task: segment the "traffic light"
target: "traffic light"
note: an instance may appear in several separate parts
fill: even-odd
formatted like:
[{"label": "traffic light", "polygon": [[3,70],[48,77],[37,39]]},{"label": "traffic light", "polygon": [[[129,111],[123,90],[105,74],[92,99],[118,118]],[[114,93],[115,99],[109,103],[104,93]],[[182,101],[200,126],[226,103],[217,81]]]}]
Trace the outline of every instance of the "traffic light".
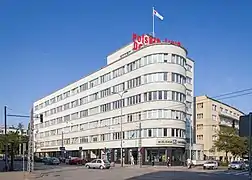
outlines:
[{"label": "traffic light", "polygon": [[39,119],[40,117],[40,123],[43,123],[43,114],[40,114]]}]

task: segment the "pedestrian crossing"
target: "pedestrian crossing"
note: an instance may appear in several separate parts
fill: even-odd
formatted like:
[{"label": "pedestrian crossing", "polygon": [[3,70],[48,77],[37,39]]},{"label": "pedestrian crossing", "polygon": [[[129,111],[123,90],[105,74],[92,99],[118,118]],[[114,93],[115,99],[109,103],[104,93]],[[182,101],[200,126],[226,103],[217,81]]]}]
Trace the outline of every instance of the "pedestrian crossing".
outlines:
[{"label": "pedestrian crossing", "polygon": [[213,174],[220,175],[225,175],[240,176],[249,176],[249,172],[247,171],[236,171],[228,170],[226,171],[220,171],[212,172]]}]

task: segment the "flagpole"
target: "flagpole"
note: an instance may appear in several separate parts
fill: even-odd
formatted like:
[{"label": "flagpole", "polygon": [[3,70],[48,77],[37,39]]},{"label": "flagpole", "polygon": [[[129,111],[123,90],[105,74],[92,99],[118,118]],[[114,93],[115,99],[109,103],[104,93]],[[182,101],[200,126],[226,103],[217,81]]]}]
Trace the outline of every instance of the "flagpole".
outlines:
[{"label": "flagpole", "polygon": [[154,15],[154,8],[153,6],[152,16],[153,20],[152,18],[152,25],[153,25],[152,29],[153,27],[152,32],[153,37],[155,37],[155,31],[154,27],[155,23],[154,25],[154,18],[155,20]]}]

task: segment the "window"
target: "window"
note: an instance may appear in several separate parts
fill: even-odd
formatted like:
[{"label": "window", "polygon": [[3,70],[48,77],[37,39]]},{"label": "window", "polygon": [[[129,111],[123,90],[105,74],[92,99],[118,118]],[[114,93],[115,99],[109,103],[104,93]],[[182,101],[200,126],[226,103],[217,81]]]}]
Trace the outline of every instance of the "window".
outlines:
[{"label": "window", "polygon": [[187,89],[186,91],[186,95],[191,97],[192,95],[192,91]]},{"label": "window", "polygon": [[71,107],[74,108],[78,106],[79,104],[78,98],[77,100],[71,102]]},{"label": "window", "polygon": [[217,136],[215,135],[213,135],[212,138],[213,141],[216,141],[217,140]]},{"label": "window", "polygon": [[71,94],[74,95],[78,93],[79,93],[79,88],[77,86],[75,89],[74,87],[71,91]]},{"label": "window", "polygon": [[121,67],[113,71],[113,78],[115,78],[124,74],[125,73],[124,69],[124,65],[123,67]]},{"label": "window", "polygon": [[89,101],[91,102],[98,99],[99,97],[98,96],[98,92],[95,93],[90,95],[89,96]]},{"label": "window", "polygon": [[78,125],[73,125],[75,126],[71,126],[71,132],[75,132],[78,131]]},{"label": "window", "polygon": [[65,117],[64,115],[64,122],[66,122],[70,121],[70,115],[66,115]]},{"label": "window", "polygon": [[80,88],[80,92],[82,92],[88,89],[88,83],[85,83],[81,85]]},{"label": "window", "polygon": [[113,86],[113,92],[117,93],[115,92],[121,92],[125,90],[125,88],[124,83],[120,83],[120,84]]},{"label": "window", "polygon": [[82,131],[88,129],[88,123],[82,123],[84,124],[80,124],[80,131]]},{"label": "window", "polygon": [[197,135],[197,140],[203,140],[203,135]]},{"label": "window", "polygon": [[186,77],[186,83],[191,84],[192,84],[192,78],[188,77]]},{"label": "window", "polygon": [[49,100],[45,101],[45,106],[48,106],[49,104]]},{"label": "window", "polygon": [[136,78],[135,78],[128,81],[127,80],[128,89],[129,89],[140,86],[141,84],[141,76]]},{"label": "window", "polygon": [[63,110],[63,106],[60,106],[56,108],[57,113],[58,112],[61,112]]},{"label": "window", "polygon": [[72,114],[71,115],[71,120],[75,120],[79,118],[79,113],[77,112]]},{"label": "window", "polygon": [[133,96],[127,98],[128,105],[132,105],[136,104],[141,103],[141,94]]},{"label": "window", "polygon": [[123,98],[122,100],[118,100],[113,102],[112,105],[113,103],[113,109],[117,109],[125,106],[125,101]]},{"label": "window", "polygon": [[201,114],[197,114],[197,119],[202,119],[203,117],[203,113],[199,113]]},{"label": "window", "polygon": [[94,87],[98,85],[99,85],[99,78],[96,78],[90,81],[90,88]]},{"label": "window", "polygon": [[86,110],[80,111],[80,118],[87,117],[88,115],[88,109]]},{"label": "window", "polygon": [[63,96],[64,99],[70,96],[70,91],[68,91],[64,93]]},{"label": "window", "polygon": [[168,128],[164,128],[163,131],[163,136],[166,137],[168,136],[167,129]]},{"label": "window", "polygon": [[101,83],[104,83],[110,80],[111,78],[111,73],[110,72],[102,76],[101,77]]},{"label": "window", "polygon": [[172,82],[178,83],[181,84],[185,84],[185,81],[186,79],[183,75],[175,73],[172,73]]},{"label": "window", "polygon": [[152,129],[148,129],[148,137],[152,137]]},{"label": "window", "polygon": [[197,109],[199,109],[203,108],[203,103],[197,103]]},{"label": "window", "polygon": [[197,124],[197,130],[202,130],[203,128],[203,124]]},{"label": "window", "polygon": [[80,137],[80,141],[81,145],[83,143],[88,143],[88,136],[83,136],[85,137]]},{"label": "window", "polygon": [[127,64],[127,72],[130,72],[134,70],[139,68],[140,66],[140,59],[137,60],[131,63]]},{"label": "window", "polygon": [[213,104],[212,105],[212,110],[215,111],[217,110],[217,106]]},{"label": "window", "polygon": [[61,101],[62,99],[62,95],[58,95],[57,97],[57,101]]},{"label": "window", "polygon": [[217,126],[216,125],[212,125],[212,130],[215,131],[217,130]]},{"label": "window", "polygon": [[68,104],[64,104],[64,110],[66,110],[70,108],[70,103],[66,103]]},{"label": "window", "polygon": [[97,107],[90,108],[89,111],[89,115],[93,115],[99,113],[99,106],[95,106]]},{"label": "window", "polygon": [[111,95],[111,88],[106,88],[108,89],[105,89],[100,92],[100,96],[101,98]]},{"label": "window", "polygon": [[187,71],[192,72],[192,66],[188,64],[186,65]]},{"label": "window", "polygon": [[56,102],[56,98],[52,98],[51,100],[50,98],[50,104],[52,104]]},{"label": "window", "polygon": [[111,103],[107,103],[100,106],[100,112],[106,112],[111,110]]},{"label": "window", "polygon": [[86,96],[80,99],[80,105],[84,105],[84,104],[88,103],[88,96]]},{"label": "window", "polygon": [[216,115],[212,115],[212,120],[216,121],[217,119]]}]

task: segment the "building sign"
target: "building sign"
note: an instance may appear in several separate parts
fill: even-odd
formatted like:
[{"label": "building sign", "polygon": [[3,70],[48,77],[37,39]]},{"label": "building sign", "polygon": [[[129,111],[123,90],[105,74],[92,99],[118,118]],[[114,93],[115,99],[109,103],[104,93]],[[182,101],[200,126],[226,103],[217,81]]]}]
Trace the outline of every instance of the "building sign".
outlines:
[{"label": "building sign", "polygon": [[186,144],[186,141],[182,140],[172,139],[161,139],[156,141],[158,142],[155,144],[160,145],[178,145],[176,144],[182,145]]},{"label": "building sign", "polygon": [[141,35],[141,36],[134,33],[133,33],[132,37],[133,43],[133,50],[138,50],[144,46],[146,45],[150,45],[151,44],[164,42],[179,46],[181,46],[181,43],[179,42],[166,39],[162,41],[159,38],[153,37],[149,35]]}]

